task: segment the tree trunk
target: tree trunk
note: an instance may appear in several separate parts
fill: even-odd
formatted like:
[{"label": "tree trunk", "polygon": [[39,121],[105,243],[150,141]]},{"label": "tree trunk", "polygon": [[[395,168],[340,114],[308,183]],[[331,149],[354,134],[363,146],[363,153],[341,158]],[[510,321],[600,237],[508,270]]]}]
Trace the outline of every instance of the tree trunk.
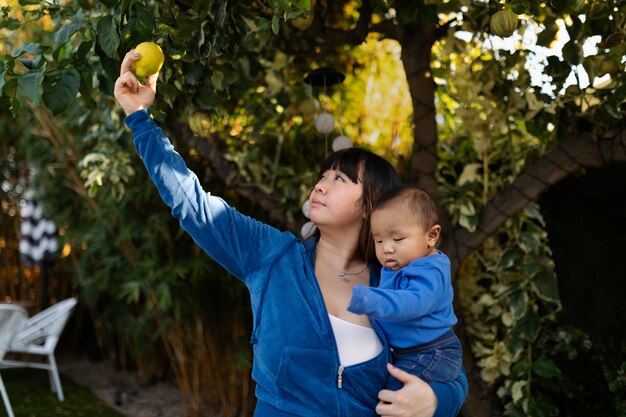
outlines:
[{"label": "tree trunk", "polygon": [[434,103],[436,86],[432,78],[430,67],[432,46],[436,40],[435,21],[427,25],[413,24],[405,27],[399,39],[402,52],[401,56],[409,88],[413,109],[413,132],[414,140],[412,154],[408,168],[403,174],[407,182],[414,184],[426,190],[437,201],[439,194],[436,176],[438,166],[436,113]]}]

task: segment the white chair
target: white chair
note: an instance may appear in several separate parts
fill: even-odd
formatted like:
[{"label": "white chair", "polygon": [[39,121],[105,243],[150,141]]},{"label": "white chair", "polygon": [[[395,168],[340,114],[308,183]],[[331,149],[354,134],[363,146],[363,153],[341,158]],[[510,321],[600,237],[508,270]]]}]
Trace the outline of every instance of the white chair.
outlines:
[{"label": "white chair", "polygon": [[0,360],[0,367],[25,367],[48,370],[52,393],[56,392],[58,399],[63,402],[64,397],[54,353],[56,347],[62,332],[77,302],[77,298],[69,298],[56,304],[27,319],[16,335],[9,349],[10,353],[44,356],[48,360],[44,362],[36,362],[25,359],[15,360]]},{"label": "white chair", "polygon": [[[28,316],[26,310],[20,306],[9,304],[0,304],[0,359],[1,361],[18,331],[26,321]],[[9,417],[14,417],[13,411],[1,375],[0,378],[0,394],[2,398]]]}]

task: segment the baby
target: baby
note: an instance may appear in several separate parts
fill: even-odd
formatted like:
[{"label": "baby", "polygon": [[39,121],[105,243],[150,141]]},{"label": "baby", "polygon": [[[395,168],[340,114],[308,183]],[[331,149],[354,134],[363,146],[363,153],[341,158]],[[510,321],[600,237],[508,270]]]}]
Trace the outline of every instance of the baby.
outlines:
[{"label": "baby", "polygon": [[[375,245],[376,255],[382,266],[380,284],[377,288],[358,285],[354,287],[348,310],[357,314],[367,314],[372,320],[377,320],[387,336],[392,348],[395,366],[419,377],[428,382],[435,381],[442,382],[454,380],[462,370],[462,347],[452,328],[457,322],[452,306],[453,296],[449,258],[435,247],[441,234],[436,205],[432,198],[423,190],[409,186],[400,186],[389,191],[380,198],[375,205],[371,217],[371,230]],[[391,376],[386,388],[394,390],[401,388],[404,384]]]}]

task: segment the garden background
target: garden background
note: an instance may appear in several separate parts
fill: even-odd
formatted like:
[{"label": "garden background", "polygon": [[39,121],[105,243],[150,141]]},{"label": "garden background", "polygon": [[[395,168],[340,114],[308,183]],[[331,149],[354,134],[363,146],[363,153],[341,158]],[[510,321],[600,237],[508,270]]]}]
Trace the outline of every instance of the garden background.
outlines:
[{"label": "garden background", "polygon": [[[626,242],[626,82],[626,1],[558,0],[406,0],[318,1],[304,0],[88,0],[66,1],[9,0],[0,2],[0,153],[1,157],[0,292],[3,301],[31,301],[40,309],[42,270],[26,268],[19,260],[20,208],[27,190],[32,189],[59,228],[60,256],[47,272],[46,289],[50,303],[76,293],[81,302],[64,343],[149,378],[173,378],[182,391],[186,416],[208,415],[249,416],[254,405],[249,338],[250,314],[246,289],[203,254],[172,218],[142,168],[111,91],[125,52],[148,39],[161,45],[166,56],[152,113],[208,190],[223,197],[242,212],[298,234],[307,220],[302,210],[320,162],[330,150],[335,136],[343,135],[393,161],[407,182],[424,187],[440,202],[443,231],[441,249],[452,258],[456,309],[471,387],[462,416],[626,416],[625,302],[626,267],[621,258]],[[340,85],[313,88],[303,82],[306,75],[319,67],[333,67],[347,76]],[[313,123],[321,111],[332,113],[337,123],[331,135],[319,134]]]}]

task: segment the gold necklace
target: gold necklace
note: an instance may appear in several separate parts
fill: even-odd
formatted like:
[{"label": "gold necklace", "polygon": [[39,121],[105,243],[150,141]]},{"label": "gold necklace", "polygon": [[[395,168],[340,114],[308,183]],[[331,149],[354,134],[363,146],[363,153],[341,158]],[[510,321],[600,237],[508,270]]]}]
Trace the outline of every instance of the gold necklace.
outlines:
[{"label": "gold necklace", "polygon": [[319,249],[318,245],[316,243],[316,249],[318,254],[325,260],[328,265],[338,273],[338,278],[346,283],[351,282],[351,276],[355,276],[361,274],[367,268],[368,264],[367,261],[364,265],[362,269],[357,272],[351,273],[344,271],[342,271],[335,267],[323,254]]}]

